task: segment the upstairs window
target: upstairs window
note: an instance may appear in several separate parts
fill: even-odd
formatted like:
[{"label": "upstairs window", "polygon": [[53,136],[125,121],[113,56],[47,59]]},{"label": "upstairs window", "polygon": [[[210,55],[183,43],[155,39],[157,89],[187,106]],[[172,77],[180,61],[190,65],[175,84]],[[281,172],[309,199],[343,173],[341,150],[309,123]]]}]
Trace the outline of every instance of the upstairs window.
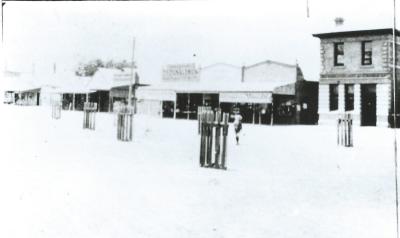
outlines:
[{"label": "upstairs window", "polygon": [[354,110],[354,85],[352,84],[346,84],[345,87],[345,111],[350,111]]},{"label": "upstairs window", "polygon": [[329,87],[329,103],[330,111],[333,111],[338,110],[338,84],[330,84]]},{"label": "upstairs window", "polygon": [[344,43],[334,43],[334,65],[337,66],[344,66]]},{"label": "upstairs window", "polygon": [[362,42],[362,65],[372,65],[372,42],[370,41],[366,41]]}]

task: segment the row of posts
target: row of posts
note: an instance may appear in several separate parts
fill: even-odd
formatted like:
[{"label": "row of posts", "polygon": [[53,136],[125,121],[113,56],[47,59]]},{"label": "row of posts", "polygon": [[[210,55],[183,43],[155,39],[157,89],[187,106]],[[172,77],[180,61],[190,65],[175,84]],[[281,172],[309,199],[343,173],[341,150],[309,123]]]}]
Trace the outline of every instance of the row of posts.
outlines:
[{"label": "row of posts", "polygon": [[62,106],[60,102],[52,102],[52,118],[57,120],[61,118],[61,112]]},{"label": "row of posts", "polygon": [[228,120],[228,113],[223,113],[219,110],[215,112],[208,108],[203,108],[199,110],[198,123],[199,123],[200,145],[200,166],[204,167],[220,169],[227,169],[226,165],[227,145],[228,127],[229,129]]},{"label": "row of posts", "polygon": [[[117,116],[117,139],[121,141],[132,141],[133,129],[133,116],[134,112],[133,107],[129,106],[123,106],[118,109]],[[95,130],[96,120],[96,113],[98,109],[98,104],[93,102],[85,102],[83,110],[83,129]],[[62,107],[60,102],[53,101],[51,107],[51,115],[53,119],[57,120],[61,118],[61,113]]]},{"label": "row of posts", "polygon": [[95,130],[95,120],[97,109],[97,103],[91,102],[85,102],[84,104],[84,108],[83,113],[84,111],[83,125],[83,129],[86,129]]},{"label": "row of posts", "polygon": [[117,114],[117,139],[123,141],[132,141],[133,115],[133,107],[129,106],[124,106],[119,109],[119,110]]},{"label": "row of posts", "polygon": [[345,115],[340,115],[337,121],[337,144],[341,146],[350,147],[354,146],[353,145],[353,120],[351,116],[351,114],[343,114]]}]

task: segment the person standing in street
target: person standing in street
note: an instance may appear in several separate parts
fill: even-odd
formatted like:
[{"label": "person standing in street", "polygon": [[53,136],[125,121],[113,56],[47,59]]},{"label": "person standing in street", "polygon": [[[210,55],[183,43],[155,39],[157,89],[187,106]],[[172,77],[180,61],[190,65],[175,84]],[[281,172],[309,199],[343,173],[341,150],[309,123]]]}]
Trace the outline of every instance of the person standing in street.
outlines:
[{"label": "person standing in street", "polygon": [[239,135],[242,129],[242,119],[243,119],[239,112],[236,112],[233,116],[234,120],[233,125],[234,125],[236,140],[236,144],[239,145]]}]

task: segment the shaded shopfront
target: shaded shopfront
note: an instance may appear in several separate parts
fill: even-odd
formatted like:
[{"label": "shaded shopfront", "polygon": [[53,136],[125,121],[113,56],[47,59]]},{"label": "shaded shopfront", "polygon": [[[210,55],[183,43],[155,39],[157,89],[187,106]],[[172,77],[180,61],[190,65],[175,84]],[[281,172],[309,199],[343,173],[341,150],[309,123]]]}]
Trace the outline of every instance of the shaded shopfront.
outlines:
[{"label": "shaded shopfront", "polygon": [[111,110],[110,97],[110,93],[111,92],[103,90],[105,91],[97,91],[89,94],[89,101],[97,103],[99,112],[108,112]]},{"label": "shaded shopfront", "polygon": [[63,110],[83,110],[83,107],[86,100],[86,94],[78,93],[65,93],[63,94],[62,95],[62,106]]},{"label": "shaded shopfront", "polygon": [[[221,110],[224,112],[230,113],[231,115],[238,111],[243,117],[242,123],[262,124],[271,124],[272,116],[272,103],[233,103],[221,102]],[[230,122],[232,122],[234,118],[230,118]]]},{"label": "shaded shopfront", "polygon": [[[228,113],[232,114],[239,111],[243,118],[242,123],[263,124],[270,124],[272,120],[272,92],[220,92],[220,102],[221,110]],[[232,117],[230,120],[233,121]]]},{"label": "shaded shopfront", "polygon": [[189,93],[177,93],[176,100],[176,118],[181,119],[197,119],[197,111],[199,106],[210,106],[214,110],[219,107],[219,95],[217,94],[190,93]]}]

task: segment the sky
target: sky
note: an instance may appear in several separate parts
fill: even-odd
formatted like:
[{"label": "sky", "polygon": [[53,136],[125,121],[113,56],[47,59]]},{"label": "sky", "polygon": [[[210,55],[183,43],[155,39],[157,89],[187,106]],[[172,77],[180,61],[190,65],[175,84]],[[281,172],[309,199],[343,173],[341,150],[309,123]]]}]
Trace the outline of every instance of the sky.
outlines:
[{"label": "sky", "polygon": [[[307,17],[307,0],[277,0],[275,1],[197,1],[93,2],[7,2],[4,8],[4,39],[3,44],[5,56],[3,68],[14,71],[39,74],[52,72],[55,63],[57,71],[74,71],[80,62],[85,62],[96,59],[120,61],[132,59],[133,41],[135,37],[134,59],[138,66],[138,71],[143,81],[156,82],[161,80],[161,68],[168,64],[193,63],[203,66],[221,62],[240,66],[253,64],[267,60],[273,60],[291,64],[299,63],[307,80],[318,80],[320,67],[319,40],[311,35],[317,33],[344,30],[357,30],[392,27],[393,9],[393,0],[309,0],[309,17]],[[335,16],[345,18],[344,26],[336,27],[334,23]]]}]

